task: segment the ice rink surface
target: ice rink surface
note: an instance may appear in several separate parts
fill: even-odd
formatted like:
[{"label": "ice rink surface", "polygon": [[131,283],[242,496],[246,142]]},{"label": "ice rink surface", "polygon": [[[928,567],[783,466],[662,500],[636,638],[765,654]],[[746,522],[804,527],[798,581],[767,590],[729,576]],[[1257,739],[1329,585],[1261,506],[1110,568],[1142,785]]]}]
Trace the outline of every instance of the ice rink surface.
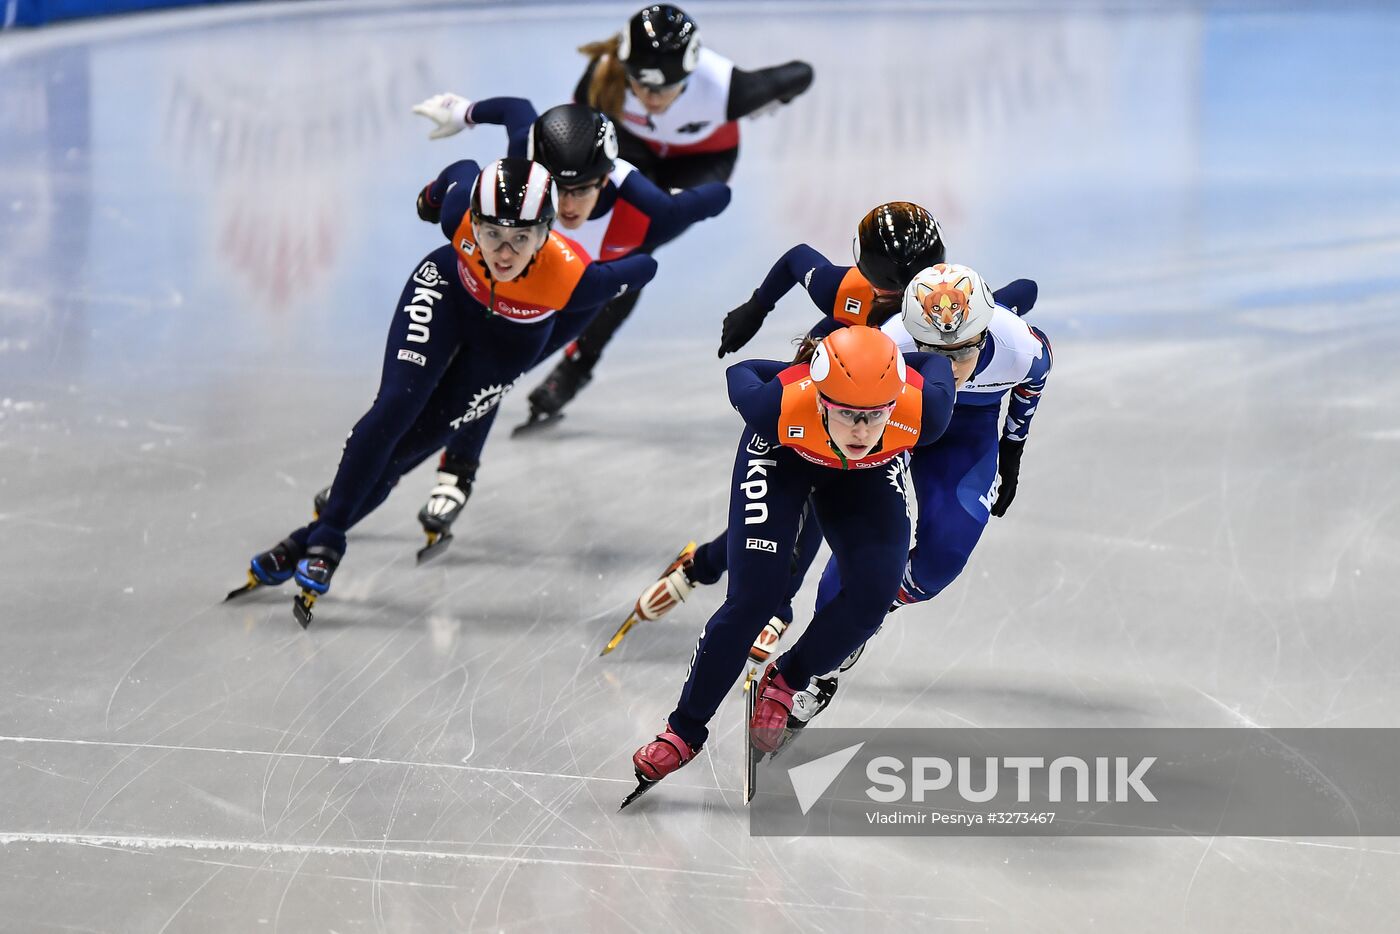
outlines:
[{"label": "ice rink surface", "polygon": [[[552,436],[518,442],[497,431],[453,549],[434,565],[413,565],[429,471],[419,470],[361,527],[309,633],[292,621],[288,589],[221,606],[252,555],[303,522],[377,384],[384,335],[402,280],[442,237],[413,214],[414,193],[449,160],[498,156],[505,137],[492,126],[434,143],[409,105],[436,91],[565,100],[584,64],[572,47],[616,30],[633,6],[261,5],[97,21],[0,39],[0,929],[7,931],[1386,931],[1400,929],[1400,841],[1388,839],[751,839],[740,798],[740,700],[726,702],[706,754],[620,816],[616,805],[633,784],[629,756],[670,711],[698,631],[723,595],[713,586],[603,660],[596,654],[641,589],[684,541],[719,531],[738,419],[725,400],[717,327],[782,251],[806,241],[843,263],[859,216],[883,199],[913,198],[941,217],[952,257],[999,283],[1029,275],[1042,287],[1032,318],[1055,342],[1056,365],[1034,423],[1014,508],[989,529],[964,576],[937,600],[895,615],[823,721],[829,726],[1396,726],[1400,704],[1394,587],[1400,575],[1400,67],[1400,10],[1380,4],[808,3],[690,3],[710,46],[748,68],[804,57],[817,68],[813,90],[776,116],[746,123],[731,209],[660,252],[661,272],[584,393]],[[749,349],[780,357],[815,314],[794,292]],[[525,392],[515,392],[497,427],[521,420]]]}]

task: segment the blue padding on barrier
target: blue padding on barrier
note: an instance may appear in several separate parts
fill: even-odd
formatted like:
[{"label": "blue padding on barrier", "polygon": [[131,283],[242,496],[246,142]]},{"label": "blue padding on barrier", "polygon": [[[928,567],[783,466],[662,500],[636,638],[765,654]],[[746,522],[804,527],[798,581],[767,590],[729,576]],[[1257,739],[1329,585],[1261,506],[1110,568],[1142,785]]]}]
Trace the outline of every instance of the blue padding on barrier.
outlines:
[{"label": "blue padding on barrier", "polygon": [[0,10],[4,10],[1,21],[6,26],[37,26],[56,21],[76,18],[134,12],[152,9],[226,2],[231,0],[0,0]]}]

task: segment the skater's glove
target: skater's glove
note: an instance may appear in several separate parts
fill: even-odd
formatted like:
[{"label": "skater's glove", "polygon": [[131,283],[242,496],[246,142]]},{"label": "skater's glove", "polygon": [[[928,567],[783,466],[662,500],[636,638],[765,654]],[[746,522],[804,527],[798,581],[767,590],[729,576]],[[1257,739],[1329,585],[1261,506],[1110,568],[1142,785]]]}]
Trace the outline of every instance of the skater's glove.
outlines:
[{"label": "skater's glove", "polygon": [[769,311],[757,303],[755,293],[751,298],[727,314],[723,320],[721,341],[718,356],[722,358],[725,354],[735,352],[744,346],[756,335]]},{"label": "skater's glove", "polygon": [[430,184],[422,189],[418,195],[416,204],[418,216],[424,221],[435,224],[440,223],[442,208],[440,204],[436,205],[432,203],[429,197]]},{"label": "skater's glove", "polygon": [[1024,449],[1024,443],[1003,438],[998,445],[998,468],[999,484],[995,500],[990,511],[992,516],[1003,517],[1014,498],[1017,489],[1021,460]]},{"label": "skater's glove", "polygon": [[414,106],[412,112],[427,118],[435,123],[437,127],[429,133],[429,139],[440,139],[456,134],[468,126],[466,117],[471,104],[470,100],[451,93],[442,93],[429,98]]}]

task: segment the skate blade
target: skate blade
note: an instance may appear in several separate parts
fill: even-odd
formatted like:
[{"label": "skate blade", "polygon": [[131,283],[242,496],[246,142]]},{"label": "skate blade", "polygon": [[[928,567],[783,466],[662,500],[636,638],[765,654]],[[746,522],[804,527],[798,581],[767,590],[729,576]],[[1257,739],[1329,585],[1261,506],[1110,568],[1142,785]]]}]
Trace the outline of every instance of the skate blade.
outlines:
[{"label": "skate blade", "polygon": [[619,807],[619,812],[630,805],[656,785],[659,784],[659,780],[652,780],[644,778],[639,775],[638,780],[639,784],[635,789],[624,798]]},{"label": "skate blade", "polygon": [[438,533],[427,533],[428,544],[417,551],[417,561],[419,565],[431,560],[447,549],[453,538],[450,532]]},{"label": "skate blade", "polygon": [[611,638],[600,653],[599,657],[605,656],[614,650],[618,646],[629,631],[640,621],[634,610],[627,618]]},{"label": "skate blade", "polygon": [[316,601],[317,595],[309,591],[304,590],[293,599],[293,614],[304,630],[308,628],[313,618],[313,608]]},{"label": "skate blade", "polygon": [[753,718],[756,701],[756,668],[750,667],[746,670],[743,688],[745,699],[745,721],[743,731],[745,742],[745,771],[743,785],[743,804],[749,805],[756,790],[756,772],[758,763],[761,758],[753,744],[750,733],[750,725]]},{"label": "skate blade", "polygon": [[512,429],[511,436],[518,437],[532,434],[551,426],[563,419],[564,413],[560,412],[549,415],[532,416],[528,421],[519,425]]},{"label": "skate blade", "polygon": [[675,559],[671,562],[663,569],[663,574],[673,564],[698,550],[698,545],[696,541],[691,540],[678,553]]},{"label": "skate blade", "polygon": [[247,582],[241,586],[228,592],[223,602],[228,602],[250,593],[264,585],[249,571]]}]

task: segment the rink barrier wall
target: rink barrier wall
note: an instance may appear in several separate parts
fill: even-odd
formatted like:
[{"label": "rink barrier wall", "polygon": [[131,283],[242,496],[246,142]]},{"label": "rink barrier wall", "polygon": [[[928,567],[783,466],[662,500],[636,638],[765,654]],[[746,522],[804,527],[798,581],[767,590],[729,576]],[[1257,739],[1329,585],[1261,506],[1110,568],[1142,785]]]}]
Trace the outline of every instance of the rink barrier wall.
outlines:
[{"label": "rink barrier wall", "polygon": [[234,0],[0,0],[4,11],[3,24],[5,28],[20,26],[41,26],[52,22],[89,17],[128,13],[184,6],[201,6],[216,3],[228,3]]}]

